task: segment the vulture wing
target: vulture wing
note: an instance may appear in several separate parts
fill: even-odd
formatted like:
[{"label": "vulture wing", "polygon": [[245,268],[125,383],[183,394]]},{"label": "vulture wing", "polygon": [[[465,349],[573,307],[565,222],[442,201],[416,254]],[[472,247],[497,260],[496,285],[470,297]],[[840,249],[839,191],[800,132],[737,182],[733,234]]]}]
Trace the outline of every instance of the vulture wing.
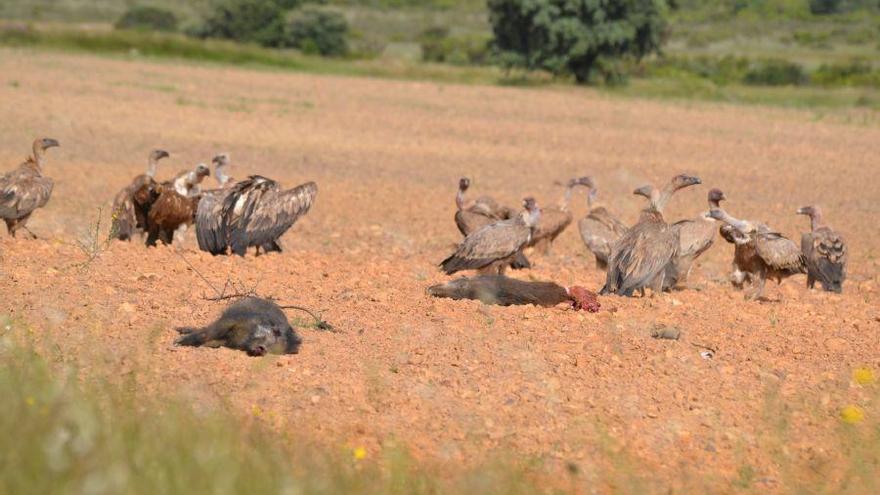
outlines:
[{"label": "vulture wing", "polygon": [[468,235],[459,246],[455,253],[440,263],[440,267],[449,275],[461,270],[482,268],[494,262],[514,255],[529,241],[531,234],[529,227],[523,224],[516,219],[495,222]]},{"label": "vulture wing", "polygon": [[0,217],[14,219],[25,217],[38,208],[45,206],[51,195],[54,184],[51,178],[44,177],[35,171],[23,167],[0,177]]},{"label": "vulture wing", "polygon": [[135,208],[130,187],[126,187],[119,192],[114,199],[112,211],[111,237],[120,240],[130,240],[133,234],[137,223],[135,213]]},{"label": "vulture wing", "polygon": [[[845,272],[848,255],[845,241],[840,235],[828,228],[819,228],[810,237],[810,254],[804,248],[804,252],[809,268],[815,273],[817,278],[827,290],[839,290],[846,276]],[[802,238],[802,248],[805,247]]]},{"label": "vulture wing", "polygon": [[232,250],[237,254],[243,255],[248,246],[260,246],[274,241],[281,237],[297,220],[308,212],[316,197],[318,190],[317,185],[313,182],[309,182],[283,192],[273,188],[265,188],[253,195],[246,202],[239,222],[234,224],[229,237]]},{"label": "vulture wing", "polygon": [[804,255],[795,243],[777,232],[760,232],[756,234],[756,242],[755,246],[758,256],[773,270],[795,273],[805,273],[806,271]]},{"label": "vulture wing", "polygon": [[204,193],[198,205],[195,222],[196,226],[196,236],[200,249],[215,255],[226,253],[228,245],[224,224],[223,207],[226,197],[231,193],[231,189],[216,189]]},{"label": "vulture wing", "polygon": [[699,256],[711,247],[714,241],[715,221],[697,220],[682,220],[671,225],[671,230],[677,232],[679,237],[679,251],[677,256],[681,257],[686,256],[695,258]]},{"label": "vulture wing", "polygon": [[554,240],[557,237],[570,225],[573,220],[573,214],[569,211],[564,211],[558,208],[548,208],[542,210],[541,216],[536,227],[535,232],[528,246],[533,246],[538,242],[544,239]]},{"label": "vulture wing", "polygon": [[468,209],[469,210],[457,210],[455,216],[455,221],[457,226],[461,233],[465,236],[499,220],[491,216]]},{"label": "vulture wing", "polygon": [[581,237],[588,249],[598,258],[606,262],[611,254],[612,247],[617,240],[628,231],[628,228],[618,220],[612,216],[603,208],[597,208],[584,218],[580,220],[578,225]]},{"label": "vulture wing", "polygon": [[610,262],[603,293],[614,292],[621,295],[630,296],[634,290],[646,287],[662,272],[673,257],[677,254],[679,241],[674,232],[670,230],[668,226],[650,220],[645,222],[641,222],[635,226],[615,244]]}]

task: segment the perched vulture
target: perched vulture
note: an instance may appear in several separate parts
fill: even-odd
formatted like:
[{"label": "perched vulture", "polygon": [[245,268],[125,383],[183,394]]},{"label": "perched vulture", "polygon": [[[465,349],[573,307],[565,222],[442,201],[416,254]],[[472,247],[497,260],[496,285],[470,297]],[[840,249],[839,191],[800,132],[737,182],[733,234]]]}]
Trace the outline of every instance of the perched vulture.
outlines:
[{"label": "perched vulture", "polygon": [[[511,208],[501,207],[490,197],[482,196],[471,202],[465,202],[464,194],[470,186],[470,180],[463,176],[459,182],[459,187],[456,197],[457,210],[454,218],[457,226],[464,237],[481,228],[501,220],[506,220],[515,216],[515,212],[511,213]],[[514,269],[521,269],[530,268],[531,264],[524,254],[520,251],[509,266]]]},{"label": "perched vulture", "polygon": [[778,283],[790,276],[807,272],[805,257],[795,243],[781,234],[773,231],[766,225],[736,219],[720,208],[713,208],[710,212],[712,218],[722,221],[734,228],[729,233],[734,240],[735,245],[732,281],[735,286],[740,287],[748,280],[755,288],[751,294],[746,295],[747,299],[762,298],[766,278],[775,278]]},{"label": "perched vulture", "polygon": [[698,177],[679,175],[673,178],[661,192],[649,186],[635,190],[636,194],[648,194],[651,200],[649,207],[642,211],[639,221],[614,244],[608,263],[605,285],[599,294],[615,293],[622,296],[633,296],[633,291],[638,290],[643,294],[646,287],[651,287],[655,294],[662,290],[666,267],[676,255],[679,249],[678,233],[665,222],[662,213],[673,194],[678,190],[702,183]]},{"label": "perched vulture", "polygon": [[573,188],[580,184],[577,179],[572,179],[567,183],[564,195],[558,206],[542,209],[541,215],[532,238],[528,245],[536,247],[536,250],[539,246],[545,254],[549,252],[553,242],[573,221],[573,215],[568,209],[569,204]]},{"label": "perched vulture", "polygon": [[160,149],[156,149],[151,151],[148,157],[148,168],[146,173],[137,176],[124,188],[118,193],[114,199],[112,210],[111,238],[122,240],[130,240],[135,232],[145,232],[147,227],[147,216],[152,203],[158,198],[157,185],[155,177],[159,160],[170,156],[168,152]]},{"label": "perched vulture", "polygon": [[578,182],[588,188],[587,198],[588,214],[578,222],[578,226],[581,237],[586,247],[595,256],[597,269],[606,270],[612,247],[615,242],[628,231],[627,227],[620,221],[608,212],[606,208],[600,205],[597,206],[595,201],[597,190],[594,183],[590,177],[582,177]]},{"label": "perched vulture", "polygon": [[234,185],[224,199],[221,211],[222,220],[219,233],[213,234],[227,240],[231,252],[244,257],[248,247],[256,246],[258,255],[261,247],[265,252],[273,251],[282,251],[278,241],[294,224],[301,217],[307,213],[314,202],[318,191],[317,185],[311,181],[288,190],[282,190],[279,183],[265,177],[254,175]]},{"label": "perched vulture", "polygon": [[823,223],[821,209],[817,206],[806,206],[797,210],[797,214],[808,215],[811,221],[811,232],[803,233],[801,241],[801,249],[805,258],[807,270],[807,286],[812,289],[818,279],[825,291],[841,293],[843,283],[846,277],[846,266],[848,256],[846,242],[841,235]]},{"label": "perched vulture", "polygon": [[228,247],[228,240],[223,225],[223,204],[227,195],[231,193],[233,184],[232,179],[224,172],[230,163],[228,154],[221,154],[214,157],[211,162],[215,164],[215,178],[221,187],[203,193],[197,209],[195,225],[198,244],[200,249],[215,255],[226,254]]},{"label": "perched vulture", "polygon": [[[165,245],[173,242],[174,232],[183,226],[193,223],[200,198],[200,195],[194,193],[203,179],[211,173],[204,164],[200,164],[192,171],[179,176],[172,181],[166,181],[157,187],[158,197],[149,209],[147,221],[148,233],[146,244],[150,246],[155,246],[157,240],[161,240]],[[183,190],[184,194],[180,194],[179,190]],[[179,189],[181,183],[183,189]]]},{"label": "perched vulture", "polygon": [[49,138],[38,138],[33,143],[33,156],[28,158],[14,170],[0,176],[0,218],[4,219],[9,234],[14,238],[19,228],[24,228],[27,232],[26,224],[32,213],[37,209],[46,205],[51,195],[54,183],[51,178],[43,176],[42,168],[45,163],[45,153],[47,149],[60,146],[57,140]]},{"label": "perched vulture", "polygon": [[503,274],[504,270],[516,256],[530,241],[541,214],[536,202],[533,198],[526,198],[523,203],[526,209],[515,218],[501,221],[488,225],[466,236],[455,252],[446,259],[441,262],[440,266],[446,274],[452,274],[462,270],[473,269],[482,273],[493,274]]},{"label": "perched vulture", "polygon": [[710,216],[711,209],[720,207],[720,202],[726,198],[721,190],[714,188],[708,192],[709,209],[694,219],[681,220],[671,225],[671,229],[677,232],[679,239],[679,250],[667,268],[664,283],[664,290],[684,285],[690,273],[694,261],[713,245],[717,223],[715,219]]},{"label": "perched vulture", "polygon": [[531,304],[548,307],[567,302],[574,309],[598,312],[600,305],[595,294],[581,286],[564,287],[552,282],[526,281],[509,278],[502,275],[481,275],[471,278],[462,278],[445,283],[432,286],[426,290],[429,295],[443,298],[479,300],[486,304],[494,304],[506,306]]}]

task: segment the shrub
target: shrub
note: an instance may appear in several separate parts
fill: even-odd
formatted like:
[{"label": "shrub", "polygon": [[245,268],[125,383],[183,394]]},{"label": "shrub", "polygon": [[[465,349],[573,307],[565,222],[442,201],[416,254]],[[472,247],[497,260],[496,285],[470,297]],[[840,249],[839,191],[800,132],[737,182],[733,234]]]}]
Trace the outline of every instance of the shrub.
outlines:
[{"label": "shrub", "polygon": [[204,38],[208,37],[229,39],[241,42],[251,42],[266,46],[279,46],[282,42],[283,32],[283,11],[275,0],[225,0],[218,5],[196,34]]},{"label": "shrub", "polygon": [[348,51],[348,45],[347,38],[349,27],[345,18],[340,12],[314,7],[307,7],[293,12],[286,27],[285,36],[285,45],[295,47],[306,53],[319,54],[325,56],[338,56],[345,55]]},{"label": "shrub", "polygon": [[450,36],[448,28],[441,27],[427,29],[419,38],[423,60],[429,62],[447,63],[455,65],[480,65],[488,62],[489,44],[489,39],[478,35]]},{"label": "shrub", "polygon": [[811,13],[815,15],[825,15],[838,13],[842,11],[844,4],[844,0],[810,0],[809,5]]},{"label": "shrub", "polygon": [[171,12],[160,8],[148,6],[136,6],[127,10],[114,25],[118,29],[136,29],[172,32],[177,30],[178,21],[175,15]]},{"label": "shrub", "polygon": [[802,67],[798,64],[780,59],[763,59],[756,62],[752,63],[745,75],[744,82],[751,85],[783,86],[788,85],[802,85],[808,83],[808,78]]},{"label": "shrub", "polygon": [[826,64],[822,64],[812,75],[812,81],[817,84],[824,86],[880,86],[880,72],[874,70],[866,61],[856,60],[848,63]]},{"label": "shrub", "polygon": [[529,70],[542,69],[555,74],[572,74],[580,84],[601,78],[607,81],[617,80],[621,76],[619,59],[629,57],[638,59],[659,49],[666,23],[662,15],[664,0],[622,0],[614,2],[601,2],[593,0],[488,0],[489,14],[494,36],[493,44],[500,63],[507,67],[521,67]]}]

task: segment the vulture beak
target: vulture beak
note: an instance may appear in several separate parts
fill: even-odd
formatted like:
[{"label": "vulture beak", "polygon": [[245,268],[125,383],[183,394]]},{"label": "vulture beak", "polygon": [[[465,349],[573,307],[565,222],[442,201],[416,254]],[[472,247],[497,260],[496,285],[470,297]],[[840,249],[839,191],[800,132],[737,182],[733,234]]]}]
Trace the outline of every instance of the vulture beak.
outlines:
[{"label": "vulture beak", "polygon": [[685,176],[684,179],[685,183],[690,186],[691,185],[697,185],[702,184],[702,182],[700,178],[695,176]]},{"label": "vulture beak", "polygon": [[806,215],[809,213],[805,210],[807,210],[807,207],[802,207],[795,211],[797,212],[794,213],[801,215]]},{"label": "vulture beak", "polygon": [[44,138],[42,141],[42,145],[43,149],[46,149],[54,147],[60,147],[60,143],[56,139],[50,138]]},{"label": "vulture beak", "polygon": [[649,198],[651,197],[651,193],[652,187],[653,186],[647,185],[641,187],[634,190],[633,193],[635,195],[640,195]]},{"label": "vulture beak", "polygon": [[163,150],[157,150],[157,157],[158,159],[171,157],[170,156],[170,155],[167,151]]}]

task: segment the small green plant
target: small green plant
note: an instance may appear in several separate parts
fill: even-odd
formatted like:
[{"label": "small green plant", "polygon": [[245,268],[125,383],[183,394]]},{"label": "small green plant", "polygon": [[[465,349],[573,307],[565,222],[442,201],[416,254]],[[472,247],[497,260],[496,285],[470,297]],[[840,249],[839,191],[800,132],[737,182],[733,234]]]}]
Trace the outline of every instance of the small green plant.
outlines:
[{"label": "small green plant", "polygon": [[115,24],[116,29],[135,29],[142,30],[172,32],[177,30],[178,21],[174,13],[167,10],[156,7],[148,6],[135,6],[126,11]]},{"label": "small green plant", "polygon": [[795,86],[807,84],[810,81],[802,66],[796,63],[781,59],[771,59],[762,59],[752,63],[745,75],[743,81],[747,84],[754,85],[777,86]]}]

